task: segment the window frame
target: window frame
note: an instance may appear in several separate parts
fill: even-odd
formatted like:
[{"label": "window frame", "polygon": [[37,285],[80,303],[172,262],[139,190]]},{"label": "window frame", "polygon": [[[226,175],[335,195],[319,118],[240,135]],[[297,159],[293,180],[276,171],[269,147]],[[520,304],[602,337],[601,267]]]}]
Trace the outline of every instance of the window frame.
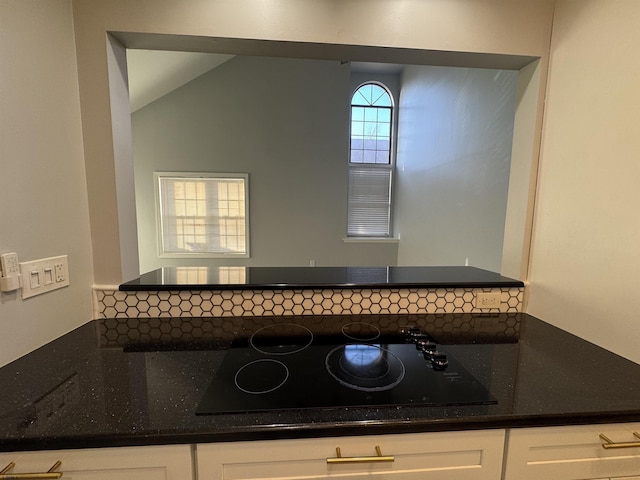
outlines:
[{"label": "window frame", "polygon": [[[346,240],[353,241],[387,240],[394,239],[393,222],[394,184],[395,179],[396,157],[397,127],[397,104],[391,89],[382,82],[374,79],[370,79],[359,83],[352,91],[349,102],[349,150],[348,167],[349,177],[348,181],[349,185],[347,211],[347,225]],[[390,100],[391,106],[381,108],[389,108],[390,114],[389,159],[388,163],[380,163],[352,162],[352,141],[353,111],[354,107],[361,107],[361,105],[354,105],[353,99],[357,92],[366,85],[374,85],[383,89]],[[351,187],[352,175],[352,170],[356,171],[368,170],[372,171],[381,170],[389,173],[389,190],[387,220],[387,233],[383,235],[377,234],[356,234],[350,233],[352,226],[350,222],[351,212],[350,205],[352,201],[352,191]]]},{"label": "window frame", "polygon": [[[158,258],[184,258],[250,258],[249,205],[249,175],[246,173],[229,173],[195,172],[157,171],[153,173],[156,216],[156,246]],[[244,192],[245,252],[204,252],[200,251],[192,252],[164,252],[163,217],[161,191],[160,184],[162,180],[167,178],[201,179],[205,180],[218,179],[241,179],[244,183]]]},{"label": "window frame", "polygon": [[[394,156],[393,154],[395,142],[395,112],[396,108],[392,92],[388,87],[381,82],[372,80],[361,83],[357,86],[351,95],[350,110],[350,133],[349,164],[364,165],[369,165],[392,166],[394,162]],[[352,159],[353,149],[351,143],[352,139],[353,115],[354,108],[361,108],[365,109],[365,118],[362,123],[366,123],[366,109],[376,109],[387,110],[390,116],[389,123],[389,134],[388,157],[388,161],[383,163],[381,162],[354,162]],[[387,95],[390,101],[391,105],[362,105],[353,103],[353,99],[360,89],[369,85],[373,85],[382,89]]]}]

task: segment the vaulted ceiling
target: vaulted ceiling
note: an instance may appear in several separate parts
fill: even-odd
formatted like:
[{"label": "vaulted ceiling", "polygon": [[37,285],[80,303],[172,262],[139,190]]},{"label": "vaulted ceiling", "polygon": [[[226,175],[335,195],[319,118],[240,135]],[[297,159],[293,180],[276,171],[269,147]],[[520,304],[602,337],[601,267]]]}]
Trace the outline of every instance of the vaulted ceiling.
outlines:
[{"label": "vaulted ceiling", "polygon": [[131,111],[134,112],[161,97],[232,58],[233,55],[188,52],[145,50],[137,50],[129,49],[127,53],[127,63]]}]

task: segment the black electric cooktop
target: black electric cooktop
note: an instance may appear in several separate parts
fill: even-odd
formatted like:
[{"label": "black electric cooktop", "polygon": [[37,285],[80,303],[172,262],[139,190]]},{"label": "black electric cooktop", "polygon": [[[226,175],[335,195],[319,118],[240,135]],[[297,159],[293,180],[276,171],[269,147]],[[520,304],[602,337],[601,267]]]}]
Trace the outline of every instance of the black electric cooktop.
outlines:
[{"label": "black electric cooktop", "polygon": [[350,407],[419,405],[428,406],[461,405],[480,405],[497,403],[494,397],[442,347],[438,346],[428,335],[409,325],[398,332],[382,332],[375,325],[357,322],[343,324],[337,333],[315,332],[303,325],[282,323],[260,327],[228,350],[222,363],[195,412],[199,415],[299,409],[329,409]]}]

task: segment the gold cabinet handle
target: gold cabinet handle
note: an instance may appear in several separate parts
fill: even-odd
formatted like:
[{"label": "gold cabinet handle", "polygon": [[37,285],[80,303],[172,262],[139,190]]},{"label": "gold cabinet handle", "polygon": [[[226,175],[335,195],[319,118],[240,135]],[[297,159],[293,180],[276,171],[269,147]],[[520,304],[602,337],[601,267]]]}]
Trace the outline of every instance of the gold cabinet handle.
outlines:
[{"label": "gold cabinet handle", "polygon": [[599,436],[603,442],[601,446],[605,449],[626,448],[631,448],[640,447],[640,434],[634,431],[633,434],[638,440],[630,442],[621,442],[617,443],[612,441],[608,437],[601,433],[600,432]]},{"label": "gold cabinet handle", "polygon": [[382,456],[381,450],[379,446],[375,446],[376,454],[375,456],[351,457],[342,457],[340,447],[336,447],[336,457],[331,458],[327,458],[326,461],[328,464],[347,463],[361,463],[384,462],[395,462],[395,456]]},{"label": "gold cabinet handle", "polygon": [[7,473],[15,466],[15,462],[10,462],[4,469],[0,470],[0,480],[16,480],[39,479],[58,479],[62,477],[64,473],[55,471],[61,466],[61,461],[57,461],[47,472],[33,473]]}]

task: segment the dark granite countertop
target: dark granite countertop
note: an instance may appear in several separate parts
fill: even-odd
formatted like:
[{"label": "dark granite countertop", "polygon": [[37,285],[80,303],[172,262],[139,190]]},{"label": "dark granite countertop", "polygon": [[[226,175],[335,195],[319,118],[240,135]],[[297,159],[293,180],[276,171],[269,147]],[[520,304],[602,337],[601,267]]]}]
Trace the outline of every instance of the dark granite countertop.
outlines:
[{"label": "dark granite countertop", "polygon": [[197,289],[259,289],[324,288],[365,287],[372,288],[421,288],[524,287],[524,282],[501,276],[496,273],[474,267],[458,267],[442,266],[416,267],[243,267],[197,266],[199,267],[165,267],[143,274],[139,278],[120,285],[120,291],[192,290]]},{"label": "dark granite countertop", "polygon": [[[640,421],[640,366],[525,314],[445,314],[413,316],[375,316],[380,324],[411,322],[431,331],[442,347],[488,388],[498,403],[477,406],[348,408],[195,416],[196,407],[224,358],[229,341],[247,325],[257,325],[261,318],[137,319],[113,319],[93,321],[0,369],[0,450],[4,451],[207,442],[515,427]],[[355,316],[318,317],[296,317],[298,322],[354,322]]]}]

